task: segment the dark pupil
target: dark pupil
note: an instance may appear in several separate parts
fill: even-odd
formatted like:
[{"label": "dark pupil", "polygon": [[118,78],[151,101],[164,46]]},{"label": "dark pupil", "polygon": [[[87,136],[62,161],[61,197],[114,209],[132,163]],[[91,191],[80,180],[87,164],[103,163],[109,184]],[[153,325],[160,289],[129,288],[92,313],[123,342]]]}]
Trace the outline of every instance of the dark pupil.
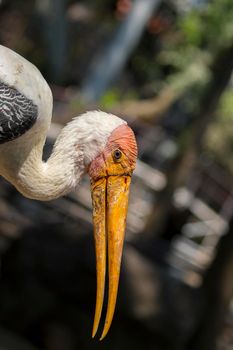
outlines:
[{"label": "dark pupil", "polygon": [[116,159],[120,159],[122,154],[121,155],[121,151],[117,150],[116,150],[114,154],[114,155]]}]

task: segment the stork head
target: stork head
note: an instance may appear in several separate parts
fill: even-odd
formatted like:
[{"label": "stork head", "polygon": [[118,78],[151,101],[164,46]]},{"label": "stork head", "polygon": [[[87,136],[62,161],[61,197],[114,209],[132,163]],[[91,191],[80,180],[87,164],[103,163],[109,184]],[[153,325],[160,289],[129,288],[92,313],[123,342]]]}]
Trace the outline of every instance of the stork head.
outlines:
[{"label": "stork head", "polygon": [[[94,233],[96,252],[97,284],[96,305],[93,329],[93,338],[97,331],[101,316],[104,296],[106,265],[106,255],[108,260],[108,305],[104,328],[102,335],[100,339],[104,338],[110,327],[114,313],[117,295],[121,260],[124,236],[128,203],[129,190],[132,174],[135,167],[137,152],[137,146],[134,134],[131,128],[121,118],[101,112],[89,112],[85,117],[85,123],[94,116],[95,123],[88,122],[95,126],[90,135],[91,140],[88,144],[85,155],[88,166],[88,171],[91,181]],[[101,127],[97,124],[101,121]],[[91,143],[95,147],[90,147]],[[108,248],[108,254],[106,252]]]}]

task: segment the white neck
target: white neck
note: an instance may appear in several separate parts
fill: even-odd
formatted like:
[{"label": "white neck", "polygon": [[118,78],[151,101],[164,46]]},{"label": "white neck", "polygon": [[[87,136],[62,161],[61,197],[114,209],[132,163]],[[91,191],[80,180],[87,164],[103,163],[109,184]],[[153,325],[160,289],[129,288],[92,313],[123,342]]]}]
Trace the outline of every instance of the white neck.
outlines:
[{"label": "white neck", "polygon": [[118,126],[125,122],[114,116],[110,116],[102,112],[89,112],[76,118],[65,126],[62,130],[55,143],[52,153],[46,163],[42,160],[45,137],[32,130],[21,137],[11,142],[2,145],[1,153],[3,156],[0,161],[0,173],[18,189],[25,197],[44,201],[55,199],[69,192],[77,187],[82,177],[86,172],[88,166],[91,162],[103,149],[112,131]]},{"label": "white neck", "polygon": [[[43,151],[43,144],[40,143],[33,147],[28,153],[24,151],[20,145],[14,153],[14,158],[17,159],[13,166],[9,152],[7,152],[8,158],[5,159],[2,174],[6,179],[10,182],[26,197],[43,201],[55,199],[69,192],[77,187],[82,177],[85,173],[85,167],[82,147],[78,148],[73,147],[73,149],[68,151],[61,142],[57,141],[53,148],[52,154],[46,162],[42,161]],[[65,129],[63,129],[60,135],[60,138],[64,133]],[[23,159],[22,154],[27,154]],[[75,160],[73,156],[75,150]]]}]

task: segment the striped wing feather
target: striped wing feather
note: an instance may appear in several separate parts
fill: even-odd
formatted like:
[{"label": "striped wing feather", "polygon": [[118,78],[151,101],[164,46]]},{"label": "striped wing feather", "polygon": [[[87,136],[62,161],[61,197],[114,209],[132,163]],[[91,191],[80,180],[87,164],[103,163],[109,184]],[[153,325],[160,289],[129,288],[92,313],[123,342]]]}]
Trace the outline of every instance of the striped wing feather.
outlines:
[{"label": "striped wing feather", "polygon": [[32,127],[36,121],[38,114],[38,109],[36,105],[29,99],[14,88],[7,85],[7,84],[0,82],[0,144],[3,143],[14,140],[22,135]]}]

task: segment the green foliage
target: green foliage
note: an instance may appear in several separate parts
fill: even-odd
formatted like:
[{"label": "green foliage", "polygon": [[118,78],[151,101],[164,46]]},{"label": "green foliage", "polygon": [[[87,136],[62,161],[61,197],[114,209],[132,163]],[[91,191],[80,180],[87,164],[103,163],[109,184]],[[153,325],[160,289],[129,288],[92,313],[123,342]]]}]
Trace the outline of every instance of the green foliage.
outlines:
[{"label": "green foliage", "polygon": [[121,93],[123,92],[116,88],[115,89],[111,89],[107,90],[105,94],[102,97],[99,103],[102,109],[109,109],[121,101],[129,100],[133,99],[137,99],[138,97],[134,91],[130,90],[123,94]]},{"label": "green foliage", "polygon": [[106,109],[110,108],[116,103],[120,100],[120,95],[119,90],[115,89],[110,89],[112,90],[108,90],[102,97],[100,103],[101,107]]},{"label": "green foliage", "polygon": [[200,46],[203,40],[204,24],[201,17],[197,14],[197,12],[192,11],[190,14],[181,19],[179,26],[180,29],[183,34],[184,41],[189,45]]},{"label": "green foliage", "polygon": [[192,62],[204,55],[211,57],[214,54],[232,42],[233,38],[233,0],[214,0],[203,6],[195,7],[189,12],[177,17],[175,29],[169,36],[165,38],[166,42],[163,43],[163,47],[158,58],[158,64],[163,65],[169,65],[173,68],[174,72],[183,70]]},{"label": "green foliage", "polygon": [[233,150],[233,86],[226,91],[222,97],[215,121],[211,124],[208,130],[206,137],[206,146],[210,153],[211,152],[218,162],[229,169],[233,173],[233,156],[232,158]]},{"label": "green foliage", "polygon": [[232,123],[231,125],[232,127],[231,132],[232,130],[232,138],[233,138],[233,87],[227,90],[222,97],[219,108],[219,119],[223,122],[227,122]]},{"label": "green foliage", "polygon": [[232,0],[214,0],[204,7],[196,8],[189,13],[185,17],[181,18],[178,25],[184,36],[184,45],[192,45],[199,46],[205,49],[215,50],[224,45],[228,45],[233,39],[233,4]]},{"label": "green foliage", "polygon": [[220,45],[228,45],[233,39],[233,4],[232,0],[215,0],[210,3],[207,9],[206,14],[203,19],[205,24],[205,30],[207,37],[207,39],[212,47]]}]

